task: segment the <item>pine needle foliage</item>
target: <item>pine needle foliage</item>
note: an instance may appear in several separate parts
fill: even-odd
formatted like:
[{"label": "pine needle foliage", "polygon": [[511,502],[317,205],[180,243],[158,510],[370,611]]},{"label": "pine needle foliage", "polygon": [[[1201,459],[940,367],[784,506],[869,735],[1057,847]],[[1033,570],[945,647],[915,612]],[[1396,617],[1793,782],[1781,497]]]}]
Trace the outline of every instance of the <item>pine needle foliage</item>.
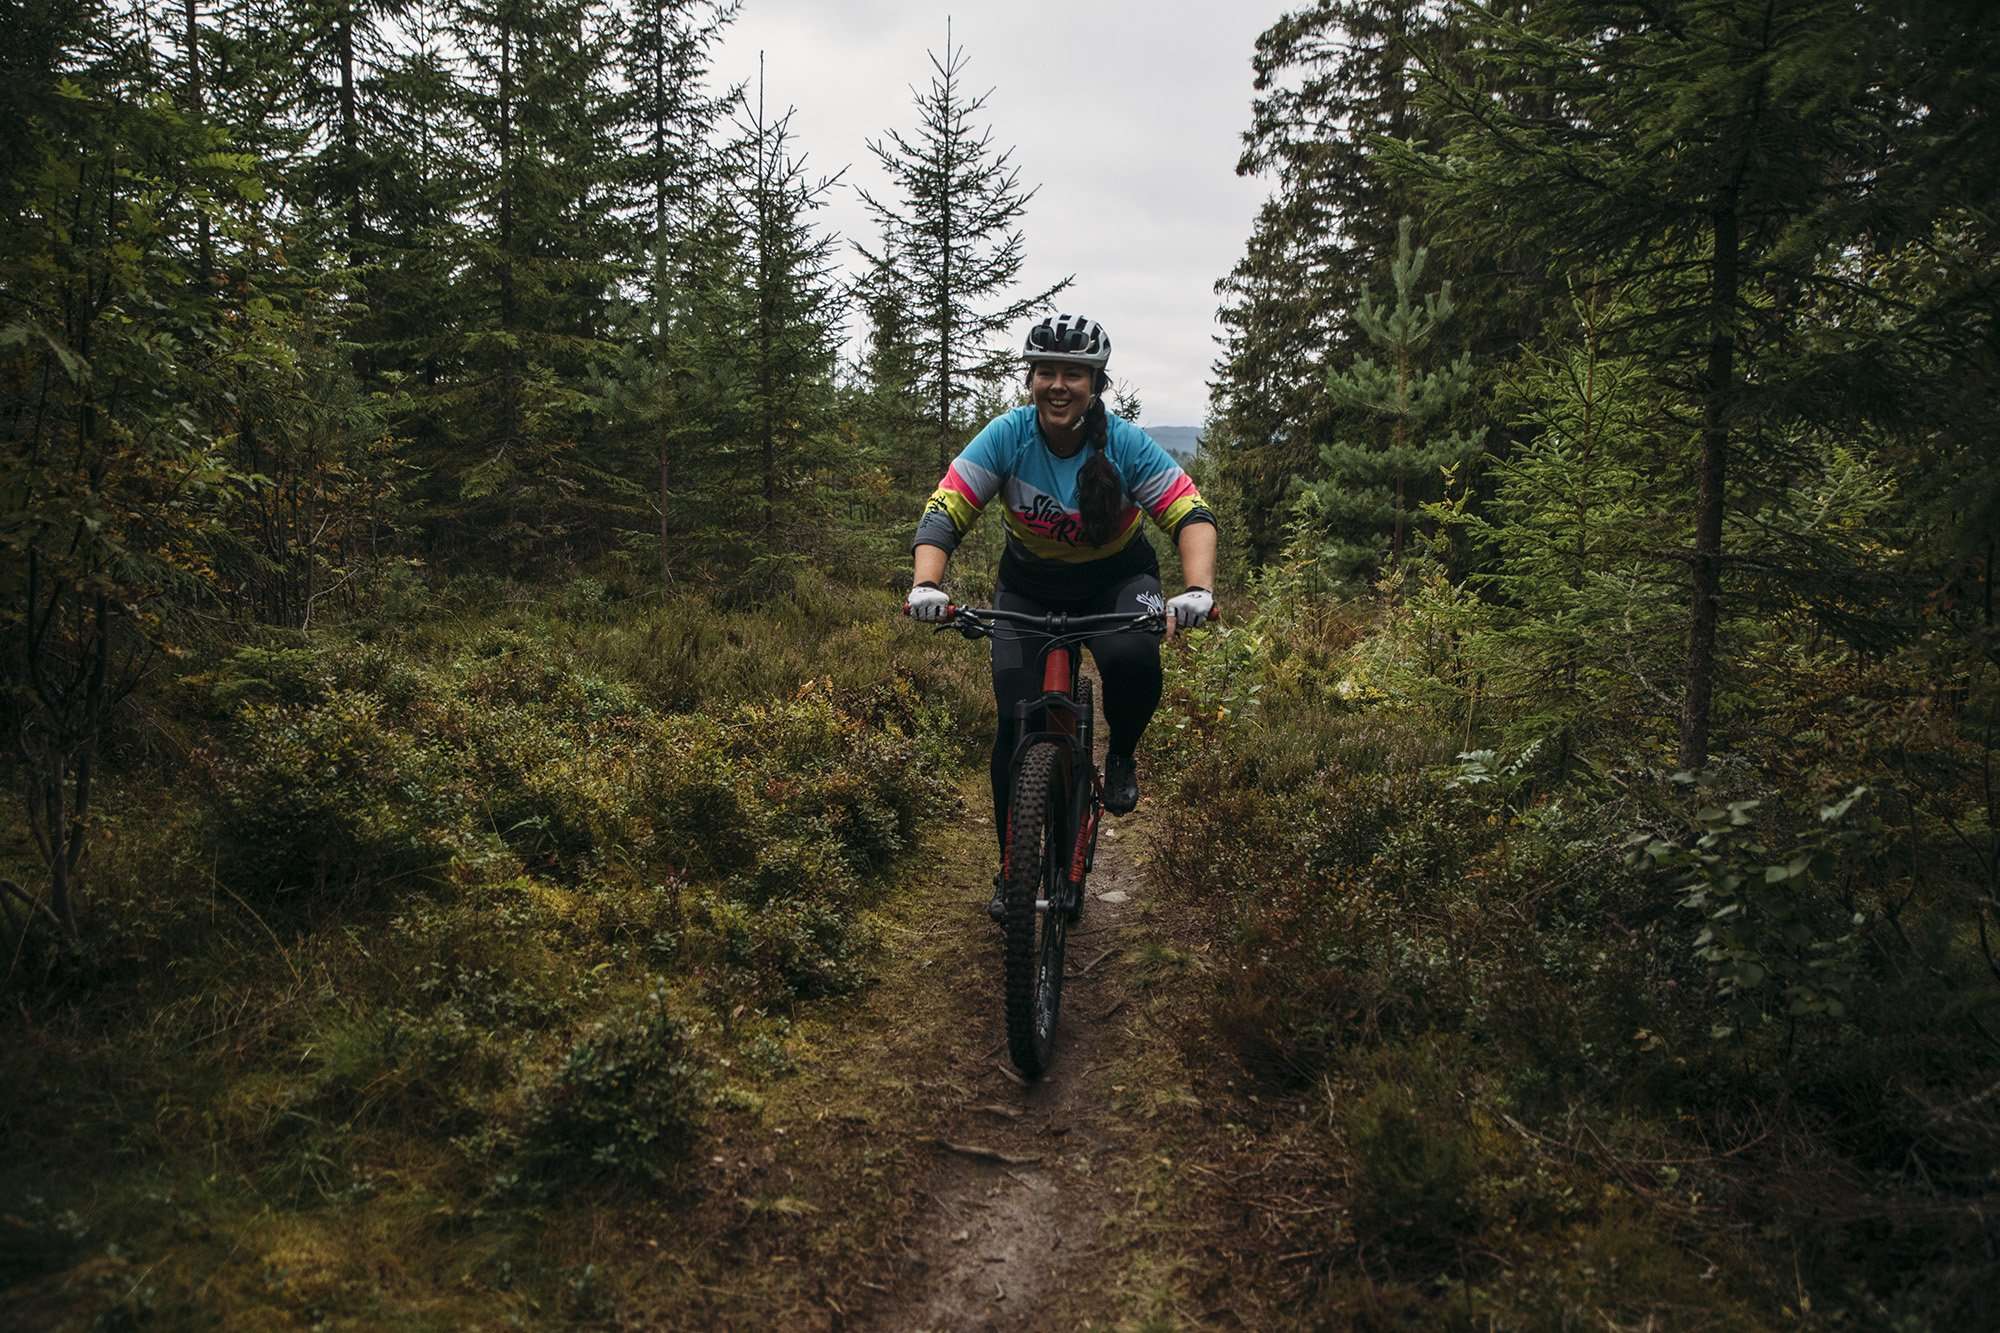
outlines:
[{"label": "pine needle foliage", "polygon": [[1363,356],[1327,375],[1327,393],[1359,418],[1355,428],[1320,449],[1321,475],[1306,488],[1329,533],[1320,556],[1341,576],[1372,575],[1386,550],[1387,567],[1401,564],[1409,531],[1421,503],[1436,494],[1441,478],[1462,468],[1480,449],[1478,434],[1446,427],[1473,387],[1473,370],[1469,353],[1446,361],[1437,343],[1456,310],[1448,281],[1428,293],[1421,290],[1430,250],[1413,242],[1411,218],[1401,221],[1390,266],[1391,299],[1384,301],[1365,288],[1353,312],[1354,324],[1379,356]]},{"label": "pine needle foliage", "polygon": [[875,251],[856,244],[878,282],[901,285],[923,366],[919,388],[928,404],[939,475],[956,449],[969,398],[1010,370],[1013,349],[992,344],[1070,285],[1068,277],[1032,295],[1009,297],[1024,263],[1025,243],[1019,223],[1036,191],[1022,186],[1012,149],[995,150],[991,130],[976,123],[992,93],[969,94],[964,83],[968,57],[948,38],[943,54],[927,53],[933,72],[928,88],[913,92],[918,124],[909,134],[893,128],[867,146],[893,184],[892,197],[858,192],[884,237]]}]

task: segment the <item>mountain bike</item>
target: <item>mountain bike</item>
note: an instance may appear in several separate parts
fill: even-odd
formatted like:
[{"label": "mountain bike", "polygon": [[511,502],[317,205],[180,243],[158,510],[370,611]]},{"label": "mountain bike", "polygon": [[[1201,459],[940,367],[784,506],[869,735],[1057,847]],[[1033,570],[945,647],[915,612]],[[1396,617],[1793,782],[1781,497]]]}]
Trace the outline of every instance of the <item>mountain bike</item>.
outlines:
[{"label": "mountain bike", "polygon": [[1093,864],[1102,810],[1102,777],[1094,760],[1092,682],[1081,677],[1081,645],[1088,639],[1110,633],[1164,633],[1164,617],[1156,613],[1067,614],[1013,612],[999,609],[951,607],[939,627],[977,640],[1005,632],[1040,638],[1041,694],[1017,705],[1019,740],[1011,760],[1009,809],[1003,856],[1005,1014],[1010,1057],[1023,1076],[1038,1077],[1051,1063],[1060,1008],[1067,931],[1082,911],[1085,880]]}]

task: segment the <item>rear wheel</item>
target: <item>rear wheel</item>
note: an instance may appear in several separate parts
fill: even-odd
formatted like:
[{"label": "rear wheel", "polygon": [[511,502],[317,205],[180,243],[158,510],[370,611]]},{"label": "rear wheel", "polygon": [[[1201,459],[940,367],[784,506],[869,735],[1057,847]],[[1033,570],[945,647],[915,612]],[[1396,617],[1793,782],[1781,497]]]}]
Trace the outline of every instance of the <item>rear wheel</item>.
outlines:
[{"label": "rear wheel", "polygon": [[1005,983],[1007,1032],[1012,1062],[1027,1077],[1039,1076],[1051,1063],[1060,1005],[1067,923],[1061,908],[1070,853],[1070,778],[1067,748],[1050,742],[1033,745],[1020,763],[1009,808],[1009,835],[1005,892]]}]

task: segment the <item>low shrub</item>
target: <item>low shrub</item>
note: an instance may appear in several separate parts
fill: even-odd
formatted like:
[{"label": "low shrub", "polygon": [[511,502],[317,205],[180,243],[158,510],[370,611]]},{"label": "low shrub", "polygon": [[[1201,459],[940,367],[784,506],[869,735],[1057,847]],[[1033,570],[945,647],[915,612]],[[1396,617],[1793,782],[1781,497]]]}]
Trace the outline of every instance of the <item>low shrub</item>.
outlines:
[{"label": "low shrub", "polygon": [[[1344,1191],[1362,1264],[1451,1291],[1451,1305],[1529,1327],[1587,1306],[1647,1322],[1697,1296],[1727,1310],[1774,1309],[1808,1291],[1828,1326],[1976,1326],[1997,1148],[1993,1088],[1990,804],[1977,699],[1939,707],[1919,690],[1859,673],[1876,696],[1835,736],[1825,689],[1799,689],[1768,733],[1686,786],[1661,774],[1648,738],[1601,730],[1536,736],[1524,720],[1467,715],[1479,692],[1443,675],[1453,642],[1390,607],[1377,634],[1355,643],[1310,617],[1253,617],[1206,660],[1169,654],[1169,705],[1149,736],[1174,814],[1153,870],[1173,930],[1215,960],[1208,1032],[1261,1081],[1314,1108],[1309,1085],[1338,1091],[1324,1119],[1286,1132],[1325,1136],[1326,1176],[1301,1175],[1301,1190]],[[1300,1250],[1340,1240],[1271,1214],[1260,1219]],[[1444,1296],[1410,1285],[1411,1321],[1442,1322]],[[1472,751],[1474,724],[1523,743],[1509,752]]]},{"label": "low shrub", "polygon": [[421,1122],[433,1133],[455,1133],[480,1113],[484,1096],[505,1084],[513,1073],[516,1052],[512,1040],[496,1037],[491,1024],[455,1001],[445,1000],[423,1008],[397,1006],[340,1013],[311,1031],[306,1047],[318,1064],[306,1086],[307,1104],[348,1124]]},{"label": "low shrub", "polygon": [[507,1140],[513,1165],[529,1179],[543,1183],[609,1177],[642,1183],[659,1183],[672,1179],[684,1164],[696,1137],[696,1119],[707,1081],[682,1024],[669,1013],[665,992],[656,990],[579,1034],[560,1059],[523,1089],[518,1119]]},{"label": "low shrub", "polygon": [[238,891],[261,899],[303,889],[316,893],[402,879],[441,879],[459,859],[487,850],[475,829],[465,776],[447,753],[385,720],[380,699],[364,692],[335,688],[310,703],[244,703],[235,713],[229,746],[205,757],[218,795],[215,837],[221,872]]},{"label": "low shrub", "polygon": [[769,900],[760,906],[713,891],[695,895],[689,910],[690,943],[687,962],[702,977],[719,1007],[725,1008],[741,997],[767,1008],[785,1009],[796,1001],[851,993],[867,982],[866,957],[875,937],[866,918],[828,903],[795,897]]},{"label": "low shrub", "polygon": [[1441,1079],[1416,1088],[1391,1079],[1373,1084],[1344,1107],[1341,1117],[1346,1145],[1353,1161],[1351,1215],[1358,1243],[1370,1254],[1418,1264],[1436,1264],[1451,1257],[1481,1225],[1475,1195],[1481,1157],[1454,1090],[1443,1087]]},{"label": "low shrub", "polygon": [[869,705],[879,715],[894,713],[909,729],[880,725],[846,711],[830,682],[809,683],[779,703],[747,704],[723,715],[662,716],[628,685],[584,671],[529,634],[504,629],[475,636],[471,645],[435,664],[409,663],[378,644],[239,652],[217,676],[213,694],[230,718],[230,742],[207,756],[220,813],[212,839],[232,878],[256,893],[357,882],[509,871],[500,844],[532,868],[578,883],[608,856],[644,857],[670,870],[726,879],[745,875],[757,896],[759,848],[804,839],[821,838],[843,861],[842,881],[878,875],[908,845],[921,814],[952,798],[937,774],[952,756],[931,740],[940,721],[909,689],[881,683]]},{"label": "low shrub", "polygon": [[[1229,947],[1214,1014],[1219,1031],[1250,1068],[1281,1083],[1308,1079],[1345,1047],[1440,1032],[1463,1032],[1507,1042],[1549,1039],[1532,1064],[1540,1076],[1559,1081],[1577,1068],[1580,1045],[1613,1046],[1633,1029],[1631,997],[1656,991],[1664,965],[1653,957],[1665,924],[1644,918],[1638,883],[1604,847],[1578,849],[1579,833],[1559,811],[1547,824],[1502,818],[1479,791],[1453,786],[1451,770],[1434,765],[1435,744],[1409,726],[1357,715],[1322,725],[1314,769],[1274,771],[1257,753],[1264,721],[1248,721],[1179,763],[1172,782],[1182,811],[1168,832],[1168,855],[1159,862],[1162,891]],[[1628,917],[1634,924],[1606,939],[1606,915]],[[1365,763],[1340,762],[1365,751]]]}]

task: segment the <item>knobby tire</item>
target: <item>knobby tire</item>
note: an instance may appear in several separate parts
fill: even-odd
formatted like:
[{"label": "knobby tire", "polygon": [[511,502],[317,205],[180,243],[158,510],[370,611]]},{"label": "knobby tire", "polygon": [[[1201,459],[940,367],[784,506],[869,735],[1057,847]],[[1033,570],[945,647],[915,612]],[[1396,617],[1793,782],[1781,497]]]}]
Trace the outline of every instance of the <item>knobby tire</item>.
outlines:
[{"label": "knobby tire", "polygon": [[[1008,873],[1005,888],[1005,981],[1007,1033],[1012,1062],[1025,1077],[1039,1077],[1051,1062],[1059,1013],[1067,923],[1062,905],[1070,853],[1068,756],[1065,747],[1052,742],[1033,745],[1021,761],[1009,807]],[[1038,897],[1052,904],[1047,912],[1036,911]]]}]

